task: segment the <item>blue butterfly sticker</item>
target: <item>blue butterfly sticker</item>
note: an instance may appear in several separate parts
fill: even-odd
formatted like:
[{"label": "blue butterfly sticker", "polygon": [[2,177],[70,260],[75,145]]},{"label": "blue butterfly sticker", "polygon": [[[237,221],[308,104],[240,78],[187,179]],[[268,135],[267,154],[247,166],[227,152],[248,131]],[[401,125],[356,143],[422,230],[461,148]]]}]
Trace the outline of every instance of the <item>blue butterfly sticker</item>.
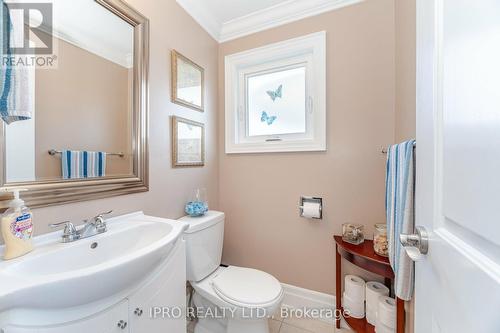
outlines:
[{"label": "blue butterfly sticker", "polygon": [[268,116],[267,112],[263,111],[261,117],[261,122],[267,122],[268,125],[272,125],[273,123],[277,118],[277,116]]},{"label": "blue butterfly sticker", "polygon": [[274,91],[267,91],[268,96],[269,95],[273,102],[278,98],[282,98],[282,91],[283,85],[281,85]]}]

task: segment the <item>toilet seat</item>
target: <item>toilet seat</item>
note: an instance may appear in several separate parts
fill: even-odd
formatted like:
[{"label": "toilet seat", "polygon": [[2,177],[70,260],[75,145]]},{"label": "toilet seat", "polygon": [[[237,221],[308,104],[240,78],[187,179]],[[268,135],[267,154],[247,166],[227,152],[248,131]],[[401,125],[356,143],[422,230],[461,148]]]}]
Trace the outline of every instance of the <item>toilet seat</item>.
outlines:
[{"label": "toilet seat", "polygon": [[225,301],[236,306],[250,308],[266,307],[271,306],[281,299],[283,295],[283,290],[279,281],[271,275],[265,272],[249,268],[230,266],[225,269],[215,276],[211,283],[213,289],[217,295]]}]

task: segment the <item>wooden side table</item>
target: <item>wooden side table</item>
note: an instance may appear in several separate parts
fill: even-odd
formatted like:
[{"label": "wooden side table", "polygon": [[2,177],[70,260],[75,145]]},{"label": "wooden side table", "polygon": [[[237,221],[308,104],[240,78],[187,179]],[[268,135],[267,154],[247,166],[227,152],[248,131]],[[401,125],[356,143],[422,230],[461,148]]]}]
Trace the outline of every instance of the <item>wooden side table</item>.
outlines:
[{"label": "wooden side table", "polygon": [[[373,240],[365,240],[361,245],[354,245],[343,241],[341,236],[334,236],[336,244],[336,308],[343,310],[341,302],[342,290],[342,285],[341,258],[345,259],[357,266],[366,270],[384,277],[386,286],[391,290],[391,284],[394,279],[394,273],[390,265],[388,258],[377,255],[373,250]],[[349,317],[344,317],[349,326],[358,333],[375,333],[375,327],[367,322],[366,318],[360,319]],[[397,307],[397,322],[396,333],[404,333],[405,325],[405,318],[404,301],[398,298],[396,299]],[[340,329],[340,317],[336,321],[336,327]]]}]

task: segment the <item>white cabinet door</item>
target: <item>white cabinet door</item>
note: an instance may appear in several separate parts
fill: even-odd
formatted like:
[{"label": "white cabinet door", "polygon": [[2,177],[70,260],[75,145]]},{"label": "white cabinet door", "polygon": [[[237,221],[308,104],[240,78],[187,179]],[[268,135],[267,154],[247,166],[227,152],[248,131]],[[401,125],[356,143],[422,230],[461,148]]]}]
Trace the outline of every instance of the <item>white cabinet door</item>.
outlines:
[{"label": "white cabinet door", "polygon": [[500,143],[500,0],[417,0],[418,39],[417,50],[417,165],[416,212],[417,224],[426,227],[429,233],[429,253],[423,261],[416,263],[415,333],[496,333],[500,332]]},{"label": "white cabinet door", "polygon": [[112,308],[94,316],[68,323],[53,326],[35,327],[17,327],[8,326],[3,329],[3,333],[129,333],[128,313],[129,309],[127,300],[125,300]]},{"label": "white cabinet door", "polygon": [[[148,283],[129,298],[130,314],[129,312],[131,333],[182,333],[186,332],[186,321],[185,317],[186,301],[186,266],[185,245],[184,241],[181,241],[171,258],[164,264],[162,269],[156,274],[152,278]],[[165,309],[165,316],[159,315],[154,317],[154,307]],[[180,309],[182,312],[179,317],[172,317],[172,314],[179,314],[176,309]]]}]

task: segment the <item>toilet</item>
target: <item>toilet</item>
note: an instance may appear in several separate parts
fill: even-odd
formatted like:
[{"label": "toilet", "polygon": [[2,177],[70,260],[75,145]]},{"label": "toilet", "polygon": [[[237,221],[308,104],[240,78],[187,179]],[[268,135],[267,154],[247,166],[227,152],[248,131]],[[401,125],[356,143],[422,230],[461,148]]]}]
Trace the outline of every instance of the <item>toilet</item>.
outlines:
[{"label": "toilet", "polygon": [[198,314],[202,313],[195,328],[195,333],[269,333],[268,320],[279,308],[283,299],[283,288],[279,281],[268,273],[254,269],[234,266],[220,267],[222,255],[225,213],[214,211],[208,211],[203,217],[191,217],[187,216],[179,219],[190,225],[185,234],[187,257],[187,279],[194,289],[195,293],[193,298]]}]

